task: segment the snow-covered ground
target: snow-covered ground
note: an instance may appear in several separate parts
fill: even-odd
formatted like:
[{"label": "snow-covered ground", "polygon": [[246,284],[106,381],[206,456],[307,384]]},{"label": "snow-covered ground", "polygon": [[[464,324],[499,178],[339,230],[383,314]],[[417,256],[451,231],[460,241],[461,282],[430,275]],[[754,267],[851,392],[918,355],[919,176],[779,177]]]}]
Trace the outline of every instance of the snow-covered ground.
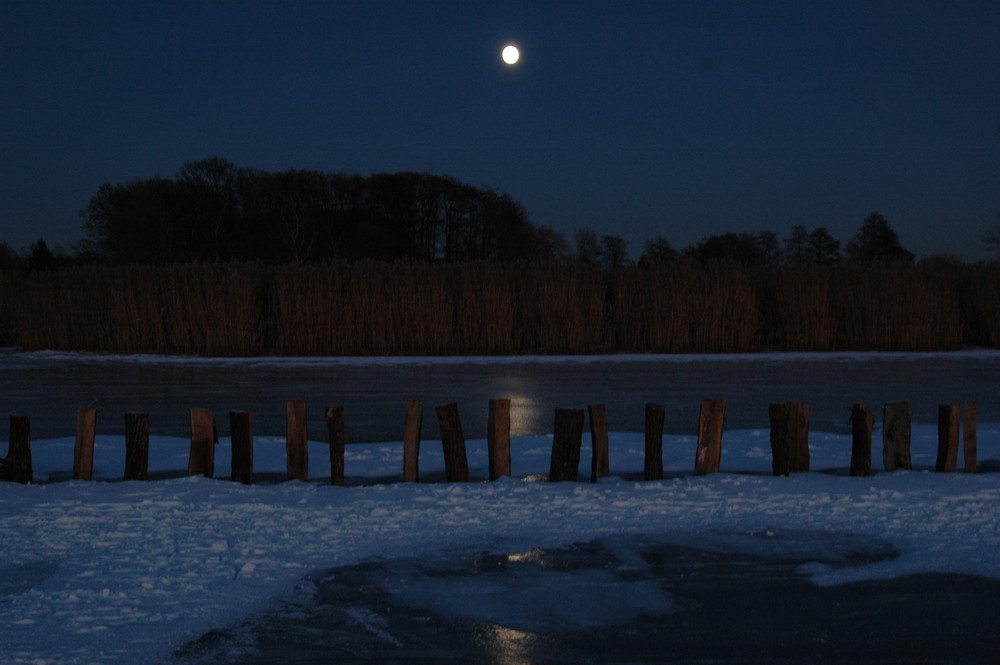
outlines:
[{"label": "snow-covered ground", "polygon": [[[695,438],[671,435],[664,438],[665,481],[642,482],[643,435],[634,433],[611,434],[611,477],[596,483],[547,483],[551,436],[518,437],[512,442],[513,477],[488,483],[485,441],[468,441],[470,468],[476,483],[440,483],[443,461],[439,441],[423,441],[420,464],[422,483],[401,484],[402,444],[348,445],[346,462],[348,487],[329,487],[328,448],[322,442],[310,442],[311,482],[284,482],[284,439],[259,436],[255,441],[256,486],[228,482],[229,442],[223,437],[216,451],[216,479],[186,478],[188,440],[153,436],[150,445],[151,482],[121,482],[125,446],[119,436],[97,436],[94,482],[65,481],[72,464],[73,438],[33,441],[36,485],[0,484],[0,663],[150,663],[167,661],[176,649],[214,628],[233,625],[293,592],[311,573],[370,560],[482,552],[513,556],[603,538],[610,542],[654,537],[661,543],[754,554],[792,556],[817,587],[935,572],[1000,577],[1000,423],[979,423],[980,474],[931,472],[937,447],[936,427],[915,424],[912,442],[915,471],[881,473],[880,430],[874,433],[875,476],[848,477],[851,442],[847,436],[811,432],[812,473],[773,478],[767,430],[726,431],[721,474],[694,477]],[[468,612],[499,627],[524,629],[525,616],[553,611],[552,596],[569,597],[570,620],[582,625],[679,610],[669,598],[638,581],[625,582],[599,571],[563,578],[558,587],[536,581],[523,590],[506,592],[484,577],[472,604],[448,603],[451,587],[399,583],[397,593],[418,595],[442,614]],[[829,561],[847,555],[836,543],[870,543],[894,553],[840,566]],[[573,599],[572,588],[602,585],[603,613]],[[585,433],[580,480],[589,479],[589,436]],[[378,617],[364,616],[358,622],[377,633]],[[402,648],[403,638],[385,637]]]}]

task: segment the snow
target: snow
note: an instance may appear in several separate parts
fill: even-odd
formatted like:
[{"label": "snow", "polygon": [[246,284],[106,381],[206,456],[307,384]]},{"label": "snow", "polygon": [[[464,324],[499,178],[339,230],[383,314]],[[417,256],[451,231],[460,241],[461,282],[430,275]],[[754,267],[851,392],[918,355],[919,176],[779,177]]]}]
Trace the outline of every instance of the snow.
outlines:
[{"label": "snow", "polygon": [[[327,445],[310,441],[310,482],[284,482],[284,438],[255,438],[256,486],[228,482],[230,441],[221,438],[216,453],[216,479],[185,477],[189,440],[152,436],[150,447],[150,482],[121,482],[125,448],[120,436],[97,436],[94,482],[66,480],[72,465],[73,438],[34,441],[35,485],[0,484],[0,663],[155,663],[210,629],[235,623],[291,592],[308,574],[375,558],[435,556],[453,552],[489,552],[529,559],[536,550],[603,538],[612,543],[645,537],[672,544],[762,555],[793,555],[814,584],[823,587],[924,573],[959,573],[1000,579],[1000,474],[996,473],[1000,423],[979,423],[980,474],[934,474],[937,434],[934,426],[913,425],[913,470],[849,478],[850,436],[811,432],[812,473],[772,477],[768,430],[726,431],[723,438],[722,474],[694,476],[695,437],[672,435],[664,437],[665,481],[643,482],[643,434],[617,432],[610,436],[611,477],[591,484],[589,438],[585,433],[579,482],[541,483],[548,470],[551,436],[515,437],[512,444],[513,477],[487,483],[486,441],[468,441],[471,484],[444,484],[440,441],[423,441],[419,466],[423,483],[402,484],[402,443],[348,445],[346,459],[347,487],[330,487]],[[598,570],[548,575],[526,570],[526,584],[512,586],[495,575],[482,576],[470,597],[458,597],[441,578],[402,575],[390,587],[401,598],[422,597],[444,616],[471,616],[527,631],[556,614],[563,623],[584,628],[642,614],[680,612],[669,593]],[[600,586],[603,605],[573,600],[578,588]],[[355,608],[358,624],[380,631],[379,618]],[[831,560],[852,558],[859,550],[875,552],[860,563],[831,566]],[[876,429],[873,458],[880,458],[880,432]]]}]

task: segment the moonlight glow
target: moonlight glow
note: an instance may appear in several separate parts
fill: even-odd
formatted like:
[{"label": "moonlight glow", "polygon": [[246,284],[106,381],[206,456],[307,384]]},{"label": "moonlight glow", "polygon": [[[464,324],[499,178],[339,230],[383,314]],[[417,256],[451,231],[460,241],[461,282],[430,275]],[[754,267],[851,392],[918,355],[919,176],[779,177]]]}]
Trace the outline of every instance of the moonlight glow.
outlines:
[{"label": "moonlight glow", "polygon": [[509,65],[513,65],[517,63],[520,57],[519,50],[515,45],[506,45],[503,49],[501,55],[504,62]]}]

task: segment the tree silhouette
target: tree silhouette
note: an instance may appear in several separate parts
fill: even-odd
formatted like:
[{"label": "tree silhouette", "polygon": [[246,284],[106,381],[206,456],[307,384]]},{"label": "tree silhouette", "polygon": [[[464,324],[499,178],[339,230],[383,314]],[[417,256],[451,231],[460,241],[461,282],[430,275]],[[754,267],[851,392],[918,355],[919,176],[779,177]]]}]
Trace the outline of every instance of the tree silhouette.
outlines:
[{"label": "tree silhouette", "polygon": [[367,177],[295,169],[277,173],[238,167],[218,157],[184,164],[175,180],[156,178],[101,186],[81,215],[87,244],[96,254],[112,262],[170,263],[197,260],[260,260],[270,263],[314,262],[335,259],[412,259],[428,261],[507,261],[527,256],[542,256],[551,250],[536,246],[543,242],[554,249],[554,238],[533,227],[523,206],[506,194],[465,185],[449,177],[412,172],[380,173]]},{"label": "tree silhouette", "polygon": [[719,235],[711,235],[685,250],[685,255],[702,263],[717,262],[734,262],[747,267],[762,265],[765,260],[765,255],[760,245],[758,236],[752,233],[744,233],[738,234],[730,232]]},{"label": "tree silhouette", "polygon": [[646,267],[667,263],[677,259],[678,253],[667,239],[662,236],[658,236],[650,240],[647,240],[644,246],[644,250],[639,260],[639,266]]},{"label": "tree silhouette", "polygon": [[28,260],[28,266],[29,272],[42,271],[49,269],[54,264],[54,257],[45,240],[41,238],[32,246]]},{"label": "tree silhouette", "polygon": [[874,262],[886,264],[897,263],[912,263],[914,259],[914,254],[902,247],[898,235],[880,213],[872,212],[864,221],[858,232],[847,245],[846,250],[849,260],[857,262]]},{"label": "tree silhouette", "polygon": [[784,249],[783,254],[786,261],[790,263],[804,263],[808,262],[810,258],[809,233],[805,225],[796,225],[791,228],[791,235],[784,240]]},{"label": "tree silhouette", "polygon": [[839,262],[840,258],[840,241],[833,238],[826,227],[818,227],[809,234],[807,240],[807,246],[811,260],[818,265],[829,265]]}]

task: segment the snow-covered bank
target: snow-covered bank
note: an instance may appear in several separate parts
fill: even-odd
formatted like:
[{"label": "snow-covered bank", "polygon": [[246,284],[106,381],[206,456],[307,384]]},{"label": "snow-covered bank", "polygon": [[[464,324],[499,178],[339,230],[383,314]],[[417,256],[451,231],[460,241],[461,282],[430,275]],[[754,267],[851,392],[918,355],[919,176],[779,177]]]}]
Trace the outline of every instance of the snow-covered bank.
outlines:
[{"label": "snow-covered bank", "polygon": [[[1000,579],[1000,476],[998,472],[1000,423],[979,423],[980,475],[930,473],[936,451],[936,429],[925,425],[913,428],[914,471],[849,478],[850,437],[815,432],[810,435],[813,473],[771,478],[768,433],[757,429],[724,433],[723,474],[693,477],[694,437],[665,437],[663,454],[669,479],[658,483],[635,480],[643,468],[642,434],[611,435],[612,477],[595,484],[530,482],[548,471],[550,437],[518,437],[513,442],[513,479],[465,484],[383,482],[398,479],[403,464],[401,443],[348,446],[346,471],[356,486],[333,488],[322,483],[329,473],[326,445],[311,443],[311,483],[265,482],[246,487],[223,480],[183,478],[189,442],[184,439],[153,437],[150,472],[167,480],[121,483],[124,449],[120,437],[97,437],[95,477],[107,482],[62,482],[72,465],[72,438],[37,441],[32,443],[38,485],[0,484],[0,625],[0,655],[14,663],[134,663],[162,661],[176,647],[208,630],[237,620],[290,590],[309,572],[375,557],[430,555],[445,551],[514,553],[599,538],[651,535],[680,545],[777,553],[792,546],[800,556],[804,540],[786,535],[812,532],[817,561],[837,538],[869,538],[887,542],[899,555],[858,566],[832,567],[819,562],[802,566],[819,586],[929,572],[967,573]],[[255,440],[255,469],[264,481],[284,471],[284,440],[262,437]],[[439,442],[425,441],[421,453],[421,475],[435,478],[444,469]],[[469,441],[470,468],[474,477],[486,477],[485,442]],[[228,476],[228,441],[222,440],[216,457],[216,475]],[[590,476],[586,436],[580,471]]]}]

